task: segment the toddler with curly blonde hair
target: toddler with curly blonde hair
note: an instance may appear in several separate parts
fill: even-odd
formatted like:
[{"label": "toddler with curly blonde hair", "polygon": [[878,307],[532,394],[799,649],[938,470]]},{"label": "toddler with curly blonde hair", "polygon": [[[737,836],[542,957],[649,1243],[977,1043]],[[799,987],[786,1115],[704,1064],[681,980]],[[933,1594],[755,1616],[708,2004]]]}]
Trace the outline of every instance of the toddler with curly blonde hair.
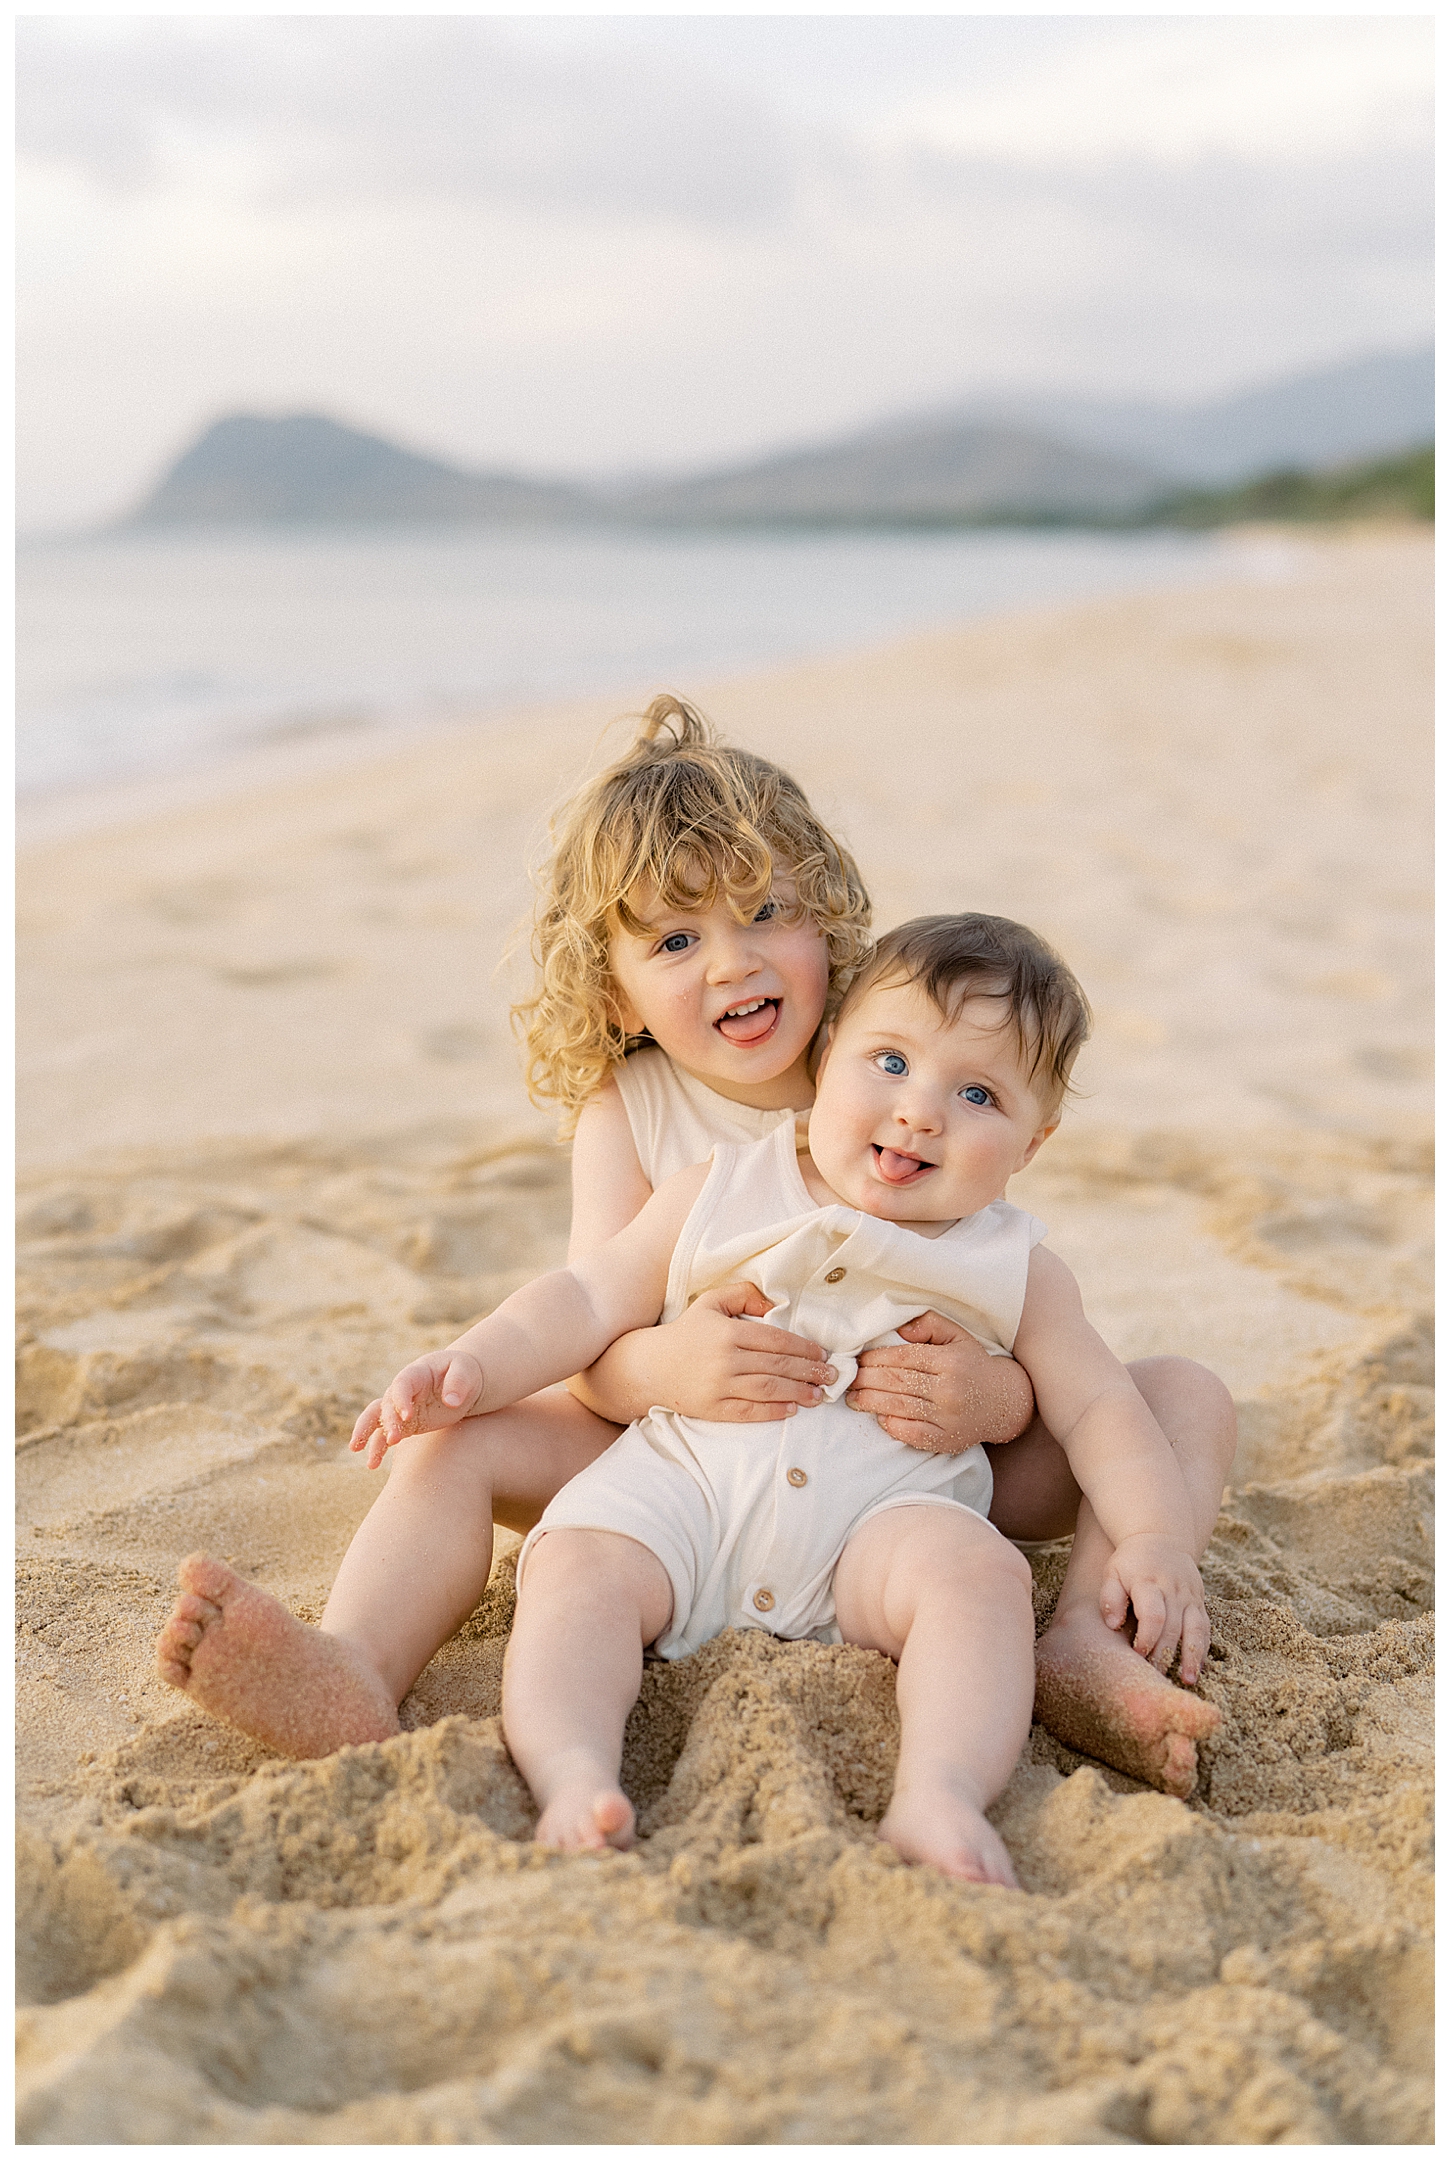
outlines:
[{"label": "toddler with curly blonde hair", "polygon": [[[857,867],[786,772],[757,754],[722,743],[687,701],[662,695],[647,708],[628,752],[584,787],[557,818],[535,926],[536,992],[517,1009],[534,1099],[557,1103],[573,1136],[571,1263],[603,1247],[637,1216],[657,1187],[718,1145],[756,1142],[810,1109],[821,1025],[870,946],[870,903]],[[761,1293],[744,1281],[713,1287],[667,1324],[629,1330],[568,1383],[408,1440],[345,1556],[319,1626],[310,1628],[218,1560],[193,1555],[157,1655],[160,1672],[204,1707],[282,1752],[310,1757],[398,1731],[397,1707],[424,1667],[480,1602],[491,1568],[495,1523],[527,1534],[562,1487],[652,1406],[727,1424],[760,1424],[821,1400],[831,1368],[822,1343],[765,1323]],[[1065,1454],[1036,1418],[1027,1376],[945,1315],[928,1310],[891,1345],[865,1351],[847,1400],[903,1446],[951,1455],[985,1442],[994,1448],[993,1522],[1018,1540],[1066,1535],[1085,1505]],[[1060,1732],[1173,1790],[1190,1780],[1201,1706],[1155,1674],[1164,1693],[1142,1710],[1143,1669],[1094,1619],[1106,1555],[1083,1517],[1054,1641],[1047,1640],[1045,1700]],[[1178,1358],[1135,1365],[1132,1375],[1174,1446],[1216,1464],[1223,1451],[1223,1392],[1212,1376]]]}]

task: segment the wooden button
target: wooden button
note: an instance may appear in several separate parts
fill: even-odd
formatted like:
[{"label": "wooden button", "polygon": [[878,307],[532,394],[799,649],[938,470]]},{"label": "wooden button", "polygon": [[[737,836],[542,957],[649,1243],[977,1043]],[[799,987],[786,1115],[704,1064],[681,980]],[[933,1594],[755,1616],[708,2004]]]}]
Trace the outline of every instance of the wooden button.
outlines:
[{"label": "wooden button", "polygon": [[835,1284],[844,1279],[847,1271],[843,1268],[837,1267],[828,1272],[823,1279],[828,1284]]},{"label": "wooden button", "polygon": [[792,1467],[786,1472],[788,1483],[794,1487],[804,1487],[808,1481],[807,1473],[797,1467]]},{"label": "wooden button", "polygon": [[753,1600],[755,1607],[762,1612],[768,1611],[773,1608],[775,1601],[773,1594],[767,1589],[763,1589],[755,1593]]}]

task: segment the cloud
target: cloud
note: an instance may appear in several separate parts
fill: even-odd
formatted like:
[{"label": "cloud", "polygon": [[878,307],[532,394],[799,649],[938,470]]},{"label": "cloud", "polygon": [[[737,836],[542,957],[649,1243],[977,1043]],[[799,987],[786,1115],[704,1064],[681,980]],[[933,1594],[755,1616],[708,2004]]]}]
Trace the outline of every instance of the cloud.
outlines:
[{"label": "cloud", "polygon": [[1432,124],[1433,32],[1429,19],[1260,18],[1097,20],[1089,38],[1043,45],[1011,77],[983,81],[973,69],[896,100],[876,125],[882,139],[930,145],[943,152],[1079,169],[1098,161],[1141,157],[1169,167],[1219,155],[1278,165],[1362,148],[1370,142],[1428,142]]},{"label": "cloud", "polygon": [[17,50],[17,133],[20,152],[79,171],[98,187],[123,190],[248,185],[275,201],[414,197],[525,203],[581,215],[668,218],[708,225],[761,223],[789,212],[797,162],[790,135],[765,105],[683,67],[653,63],[647,55],[548,55],[521,49],[495,22],[467,17],[374,17],[133,21],[123,38],[115,26],[23,20]]},{"label": "cloud", "polygon": [[125,500],[192,429],[229,406],[320,406],[461,458],[542,469],[703,463],[1009,387],[1191,398],[1429,335],[1431,168],[1424,23],[1361,18],[353,17],[23,17],[18,31],[20,399],[28,515],[71,516]]}]

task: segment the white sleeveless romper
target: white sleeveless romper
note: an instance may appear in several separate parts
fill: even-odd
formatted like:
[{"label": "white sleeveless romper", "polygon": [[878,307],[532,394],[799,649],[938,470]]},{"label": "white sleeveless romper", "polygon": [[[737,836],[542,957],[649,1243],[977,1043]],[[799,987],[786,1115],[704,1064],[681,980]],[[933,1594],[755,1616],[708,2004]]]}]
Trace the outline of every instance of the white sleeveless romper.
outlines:
[{"label": "white sleeveless romper", "polygon": [[716,1423],[654,1408],[557,1494],[520,1551],[520,1580],[538,1536],[563,1526],[606,1530],[633,1538],[657,1556],[670,1578],[674,1601],[671,1622],[654,1647],[661,1658],[683,1657],[732,1625],[760,1628],[785,1637],[838,1642],[831,1577],[848,1539],[873,1515],[907,1503],[959,1506],[986,1517],[993,1481],[982,1446],[948,1457],[909,1450],[839,1399],[853,1381],[860,1349],[897,1340],[896,1328],[929,1309],[957,1321],[996,1355],[1010,1354],[1024,1299],[1030,1250],[1046,1233],[1041,1222],[1001,1200],[932,1239],[839,1205],[820,1208],[799,1174],[792,1119],[754,1144],[715,1146],[710,1172],[676,1243],[662,1318],[671,1321],[703,1290],[731,1281],[752,1280],[771,1302],[770,1323],[822,1342],[839,1373],[823,1403],[769,1424]]},{"label": "white sleeveless romper", "polygon": [[641,1166],[653,1190],[680,1170],[707,1161],[718,1142],[748,1143],[766,1136],[783,1123],[793,1123],[796,1113],[787,1109],[762,1110],[734,1102],[678,1068],[660,1048],[650,1045],[631,1054],[612,1074],[624,1105]]}]

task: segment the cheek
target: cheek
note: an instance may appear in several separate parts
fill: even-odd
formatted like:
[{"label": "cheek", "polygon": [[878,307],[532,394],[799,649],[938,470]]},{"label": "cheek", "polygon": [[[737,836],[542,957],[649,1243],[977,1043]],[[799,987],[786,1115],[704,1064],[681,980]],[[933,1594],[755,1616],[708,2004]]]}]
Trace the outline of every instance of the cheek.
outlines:
[{"label": "cheek", "polygon": [[784,968],[794,986],[800,991],[818,995],[823,1006],[829,979],[829,952],[824,935],[815,932],[792,939],[792,946],[785,957]]}]

